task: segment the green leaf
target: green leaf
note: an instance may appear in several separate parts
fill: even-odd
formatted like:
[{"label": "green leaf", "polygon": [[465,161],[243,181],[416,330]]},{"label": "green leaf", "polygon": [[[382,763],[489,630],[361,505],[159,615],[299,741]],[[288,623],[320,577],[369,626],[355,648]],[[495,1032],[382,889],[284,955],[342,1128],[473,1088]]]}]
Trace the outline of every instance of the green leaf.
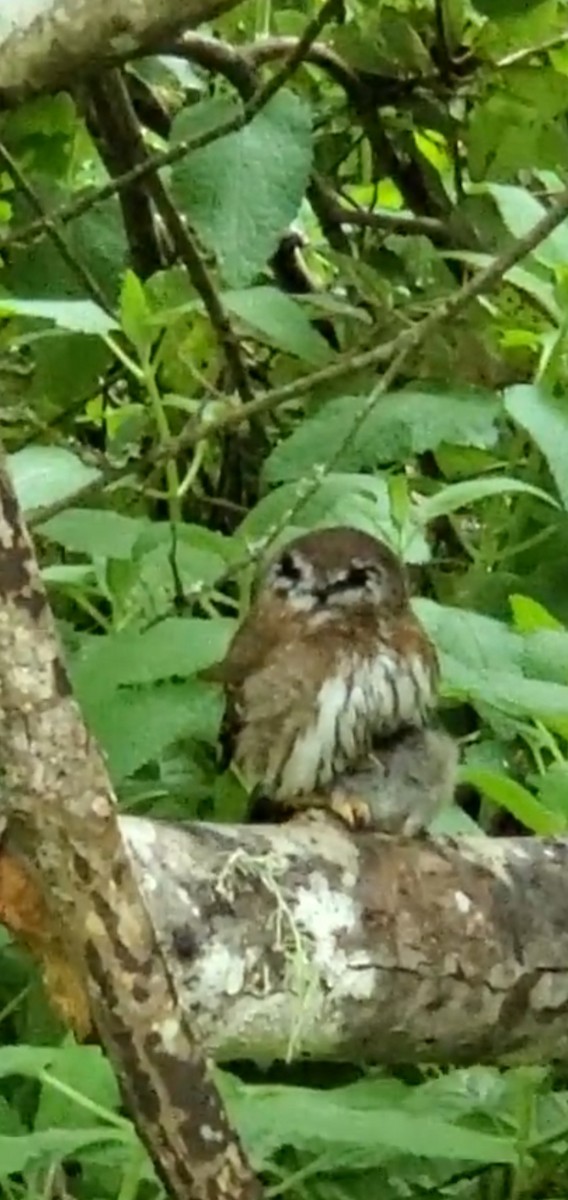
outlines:
[{"label": "green leaf", "polygon": [[506,411],[513,420],[527,431],[546,459],[564,506],[568,509],[568,412],[565,399],[560,400],[536,385],[526,385],[518,384],[506,390],[504,399]]},{"label": "green leaf", "polygon": [[[435,449],[443,443],[487,447],[494,445],[497,437],[496,423],[501,404],[493,394],[466,391],[453,393],[412,391],[392,393],[383,395],[364,421],[360,430],[337,460],[337,470],[369,468],[381,463],[405,462],[414,455]],[[345,396],[330,401],[313,417],[303,421],[289,437],[277,445],[265,464],[265,477],[271,482],[282,482],[300,477],[316,464],[334,461],[368,399],[364,396]]]},{"label": "green leaf", "polygon": [[[547,210],[528,189],[517,186],[491,183],[486,185],[486,190],[493,196],[506,227],[515,238],[520,238],[529,232],[546,214]],[[568,222],[564,221],[550,234],[533,249],[532,253],[538,261],[552,268],[565,266],[568,261]]]},{"label": "green leaf", "polygon": [[128,517],[110,510],[82,509],[68,509],[40,525],[38,529],[41,535],[75,553],[83,553],[93,558],[101,557],[105,558],[130,559],[137,541],[143,532],[151,527],[151,523],[145,519]]},{"label": "green leaf", "polygon": [[83,692],[77,687],[77,695],[90,730],[98,740],[106,754],[111,775],[115,784],[149,762],[158,759],[161,753],[178,738],[193,738],[213,743],[216,738],[222,705],[221,697],[209,686],[193,681],[181,683],[170,683],[144,688],[122,688],[93,696],[88,689]]},{"label": "green leaf", "polygon": [[0,1049],[0,1078],[19,1075],[35,1078],[39,1077],[42,1071],[56,1059],[58,1052],[57,1047],[50,1047],[22,1045],[2,1045]]},{"label": "green leaf", "polygon": [[[246,286],[262,268],[275,250],[283,230],[296,216],[307,185],[312,163],[311,114],[306,105],[290,91],[282,90],[244,128],[190,154],[172,168],[172,186],[178,203],[205,243],[216,255],[224,279],[233,287]],[[173,138],[176,142],[186,137],[190,120],[184,110],[174,121]]]},{"label": "green leaf", "polygon": [[[443,685],[446,694],[462,697],[485,709],[488,704],[510,715],[542,719],[552,727],[565,731],[568,714],[568,685],[530,674],[536,663],[530,658],[534,638],[544,636],[545,631],[524,638],[500,622],[470,611],[440,605],[421,597],[414,602],[414,606],[436,644],[441,657]],[[547,637],[561,637],[565,636],[548,632]]]},{"label": "green leaf", "polygon": [[174,677],[185,678],[198,672],[218,661],[223,657],[234,628],[234,621],[220,618],[210,619],[169,617],[144,631],[129,630],[92,639],[81,650],[73,662],[72,673],[74,683],[81,692],[92,690],[97,679],[103,681],[106,688],[122,685],[147,684]]},{"label": "green leaf", "polygon": [[420,520],[425,524],[443,515],[450,513],[484,499],[498,495],[513,493],[524,493],[532,495],[557,509],[559,504],[550,495],[539,488],[515,479],[499,476],[461,481],[444,487],[434,495],[420,502],[417,509]]},{"label": "green leaf", "polygon": [[8,1176],[22,1172],[32,1167],[53,1159],[62,1160],[70,1156],[75,1156],[87,1147],[98,1144],[117,1143],[132,1145],[135,1137],[126,1126],[122,1129],[115,1126],[101,1124],[98,1128],[64,1129],[54,1129],[37,1132],[30,1132],[18,1137],[0,1136],[0,1178],[6,1180]]},{"label": "green leaf", "polygon": [[155,335],[150,323],[151,312],[142,283],[131,270],[126,270],[121,290],[120,304],[121,324],[125,334],[137,351],[139,356],[143,357]]},{"label": "green leaf", "polygon": [[518,1157],[514,1139],[476,1131],[429,1115],[419,1115],[377,1103],[373,1109],[350,1107],[340,1088],[330,1091],[288,1086],[267,1085],[243,1088],[226,1099],[245,1143],[257,1163],[264,1163],[280,1149],[291,1146],[299,1153],[314,1156],[324,1153],[328,1170],[365,1170],[384,1162],[386,1151],[422,1158],[455,1161],[514,1163]]},{"label": "green leaf", "polygon": [[302,306],[291,297],[272,287],[255,287],[244,290],[225,292],[222,298],[227,309],[247,324],[268,343],[314,366],[325,365],[334,356],[324,338],[315,330]]},{"label": "green leaf", "polygon": [[174,123],[172,137],[175,142],[186,140],[211,133],[223,126],[239,112],[242,112],[242,104],[232,96],[220,95],[202,100],[186,108],[179,114]]},{"label": "green leaf", "polygon": [[53,321],[57,326],[70,331],[105,336],[118,328],[117,322],[91,300],[32,300],[1,297],[0,302],[0,315],[16,315]]},{"label": "green leaf", "polygon": [[[34,1121],[34,1130],[56,1127],[93,1127],[93,1113],[88,1102],[112,1113],[120,1107],[120,1096],[116,1079],[109,1062],[99,1047],[69,1044],[58,1049],[47,1071],[41,1074],[42,1086]],[[63,1085],[64,1091],[57,1087],[58,1082]]]},{"label": "green leaf", "polygon": [[34,446],[30,445],[8,456],[7,465],[20,506],[25,514],[59,503],[75,496],[102,476],[98,469],[87,466],[72,452],[60,446]]},{"label": "green leaf", "polygon": [[561,834],[566,828],[567,823],[561,814],[550,811],[524,787],[514,780],[490,771],[474,768],[467,768],[462,773],[462,778],[480,791],[492,801],[504,808],[526,827],[540,836],[552,836]]},{"label": "green leaf", "polygon": [[568,632],[564,630],[559,630],[541,628],[529,631],[525,635],[523,645],[523,659],[522,663],[525,674],[562,683],[568,681]]}]

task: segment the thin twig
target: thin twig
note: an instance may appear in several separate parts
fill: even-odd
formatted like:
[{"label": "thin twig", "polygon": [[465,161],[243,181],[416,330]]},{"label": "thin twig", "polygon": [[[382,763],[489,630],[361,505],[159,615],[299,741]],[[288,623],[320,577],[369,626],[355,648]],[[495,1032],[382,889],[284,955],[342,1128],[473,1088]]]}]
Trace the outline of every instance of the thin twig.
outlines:
[{"label": "thin twig", "polygon": [[346,225],[375,228],[384,232],[412,235],[423,235],[438,241],[448,241],[448,230],[442,221],[434,217],[424,216],[415,216],[409,213],[384,210],[376,211],[359,208],[342,206],[335,200],[329,204],[326,213],[328,219],[342,226]]}]

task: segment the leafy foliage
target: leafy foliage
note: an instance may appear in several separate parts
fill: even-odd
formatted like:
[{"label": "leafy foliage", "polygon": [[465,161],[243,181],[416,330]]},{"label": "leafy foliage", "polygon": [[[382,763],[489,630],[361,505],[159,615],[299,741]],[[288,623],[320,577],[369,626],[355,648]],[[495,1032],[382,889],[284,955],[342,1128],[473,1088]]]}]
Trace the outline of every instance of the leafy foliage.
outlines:
[{"label": "leafy foliage", "polygon": [[[477,790],[476,804],[437,819],[436,829],[469,827],[491,837],[510,827],[542,836],[568,829],[568,419],[567,415],[568,221],[562,222],[484,296],[413,348],[384,393],[376,385],[394,342],[542,217],[566,185],[568,73],[565,0],[526,4],[519,0],[378,4],[353,0],[263,106],[250,98],[296,45],[314,6],[282,0],[267,5],[245,0],[189,50],[129,64],[126,77],[147,148],[169,151],[161,177],[182,221],[153,192],[150,207],[143,180],[93,205],[87,195],[134,165],[131,146],[116,144],[101,111],[66,92],[36,97],[0,114],[1,138],[45,213],[58,213],[66,254],[46,221],[28,231],[29,199],[8,169],[0,175],[2,433],[18,498],[32,527],[74,686],[88,724],[102,744],[121,806],[160,817],[236,819],[245,800],[235,780],[218,780],[215,751],[221,698],[198,674],[219,658],[248,599],[256,561],[276,540],[317,525],[348,523],[386,538],[408,563],[417,586],[416,607],[440,650],[444,720],[462,744],[462,779]],[[353,1063],[348,1084],[339,1068],[318,1088],[301,1069],[245,1083],[237,1072],[218,1074],[228,1105],[272,1196],[355,1200],[360,1196],[561,1196],[566,1192],[567,1097],[562,1076],[540,1066],[377,1072]],[[159,1184],[120,1106],[113,1072],[98,1049],[70,1044],[56,1028],[30,965],[0,930],[0,1195],[108,1200],[160,1195]]]}]

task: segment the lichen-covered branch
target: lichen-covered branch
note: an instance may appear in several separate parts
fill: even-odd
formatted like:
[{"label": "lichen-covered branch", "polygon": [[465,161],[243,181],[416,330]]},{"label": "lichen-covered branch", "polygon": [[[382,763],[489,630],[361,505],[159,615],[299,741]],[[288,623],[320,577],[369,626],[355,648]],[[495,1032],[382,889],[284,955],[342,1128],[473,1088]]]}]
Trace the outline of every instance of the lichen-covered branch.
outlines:
[{"label": "lichen-covered branch", "polygon": [[[2,766],[2,815],[8,820],[4,842],[11,849],[0,870],[4,909],[10,905],[18,918],[17,892],[26,899],[26,873],[20,869],[19,854],[35,872],[47,916],[42,918],[41,902],[34,901],[31,921],[33,937],[49,937],[49,921],[60,936],[55,956],[60,958],[61,942],[77,975],[84,980],[97,1030],[120,1079],[132,1117],[172,1198],[187,1200],[252,1200],[261,1193],[226,1116],[199,1044],[177,998],[175,987],[161,952],[121,836],[112,792],[101,754],[87,732],[69,686],[35,557],[4,464],[0,466],[0,762]],[[19,913],[23,923],[31,915]]]},{"label": "lichen-covered branch", "polygon": [[368,833],[354,837],[327,818],[301,818],[281,827],[173,826],[130,817],[120,818],[161,943],[175,973],[182,999],[201,1037],[218,1060],[241,1059],[263,1061],[295,1055],[353,1061],[489,1061],[518,1050],[528,1057],[568,1059],[568,841],[474,838],[401,841]]}]

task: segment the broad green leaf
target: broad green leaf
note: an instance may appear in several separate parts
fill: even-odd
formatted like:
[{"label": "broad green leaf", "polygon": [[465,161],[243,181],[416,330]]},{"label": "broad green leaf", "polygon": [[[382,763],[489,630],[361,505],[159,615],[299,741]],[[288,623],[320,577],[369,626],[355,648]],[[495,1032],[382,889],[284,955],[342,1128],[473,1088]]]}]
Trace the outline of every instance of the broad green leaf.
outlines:
[{"label": "broad green leaf", "polygon": [[0,1049],[0,1078],[19,1075],[37,1078],[45,1068],[51,1065],[58,1055],[58,1047],[50,1047],[26,1045],[2,1045]]},{"label": "broad green leaf", "polygon": [[290,1146],[300,1153],[314,1155],[325,1154],[329,1170],[365,1170],[384,1161],[385,1151],[395,1151],[419,1158],[477,1162],[516,1162],[517,1154],[514,1139],[476,1131],[430,1115],[418,1115],[404,1110],[378,1105],[375,1110],[350,1107],[337,1088],[333,1092],[305,1088],[275,1085],[244,1088],[237,1096],[227,1097],[228,1104],[247,1147],[257,1162],[265,1162],[281,1148]]},{"label": "broad green leaf", "polygon": [[101,1125],[95,1128],[65,1129],[53,1129],[36,1132],[30,1132],[18,1137],[0,1136],[0,1178],[5,1179],[14,1174],[18,1174],[42,1163],[47,1163],[52,1159],[62,1160],[70,1156],[75,1156],[87,1147],[98,1144],[112,1143],[133,1144],[134,1135],[125,1125],[124,1130],[114,1125]]},{"label": "broad green leaf", "polygon": [[265,476],[271,482],[282,482],[300,477],[316,465],[327,462],[339,455],[336,466],[339,471],[366,468],[393,461],[405,463],[411,456],[435,449],[442,443],[486,447],[494,445],[497,436],[496,423],[501,404],[491,393],[404,391],[382,395],[362,424],[360,430],[342,452],[342,448],[367,401],[365,396],[345,396],[329,401],[315,416],[300,423],[290,437],[276,446],[265,466]]},{"label": "broad green leaf", "polygon": [[523,641],[523,658],[522,663],[525,674],[531,676],[561,683],[568,683],[568,630],[539,628],[525,633]]},{"label": "broad green leaf", "polygon": [[[494,198],[506,227],[515,238],[520,238],[529,232],[545,215],[548,209],[528,190],[519,186],[491,183],[486,185],[486,189]],[[537,260],[545,265],[553,268],[568,265],[568,222],[564,221],[531,252]]]},{"label": "broad green leaf", "polygon": [[105,752],[112,779],[118,782],[157,757],[178,738],[194,738],[214,743],[222,707],[221,697],[209,686],[194,681],[181,683],[169,683],[142,688],[122,688],[93,696],[87,689],[83,692],[77,687],[77,695],[88,725]]},{"label": "broad green leaf", "polygon": [[223,126],[237,114],[243,108],[240,102],[232,96],[218,95],[200,101],[185,108],[175,121],[172,136],[175,141],[187,140],[211,133]]},{"label": "broad green leaf", "polygon": [[504,399],[506,411],[512,419],[527,431],[546,459],[564,506],[568,509],[568,404],[565,397],[561,399],[553,396],[542,388],[532,384],[528,385],[518,384],[506,390]]},{"label": "broad green leaf", "polygon": [[550,495],[539,488],[515,479],[500,476],[467,480],[445,486],[434,495],[420,502],[417,508],[419,518],[425,524],[439,517],[487,498],[503,494],[523,493],[532,495],[553,507],[560,507]]},{"label": "broad green leaf", "polygon": [[[42,1086],[34,1121],[34,1130],[70,1126],[77,1129],[82,1126],[93,1127],[93,1114],[90,1103],[113,1113],[120,1107],[120,1095],[116,1078],[108,1060],[99,1047],[69,1044],[58,1049],[56,1056],[41,1077]],[[59,1090],[58,1084],[63,1085],[63,1090]]]},{"label": "broad green leaf", "polygon": [[118,328],[117,322],[91,300],[32,300],[1,297],[0,302],[0,313],[4,315],[16,315],[53,321],[57,326],[70,331],[105,336]]},{"label": "broad green leaf", "polygon": [[75,685],[82,691],[87,690],[90,682],[100,678],[108,688],[122,685],[147,684],[174,677],[185,678],[220,660],[223,656],[234,628],[234,621],[220,618],[210,619],[169,617],[144,631],[126,631],[92,639],[80,652],[73,663],[72,674]]},{"label": "broad green leaf", "polygon": [[130,559],[137,541],[147,528],[151,528],[151,523],[143,518],[133,518],[108,510],[84,509],[68,509],[37,527],[41,535],[63,546],[66,550],[87,555],[93,558],[101,557]]},{"label": "broad green leaf", "polygon": [[[490,705],[510,715],[541,719],[564,733],[568,716],[568,686],[549,677],[537,677],[529,673],[535,666],[530,650],[534,638],[542,637],[545,633],[523,637],[500,622],[470,611],[439,605],[422,597],[413,603],[440,652],[444,690],[447,694],[463,697],[480,706]],[[547,637],[561,637],[565,635],[548,632]]]},{"label": "broad green leaf", "polygon": [[479,671],[516,672],[521,676],[524,650],[523,638],[502,622],[469,610],[438,604],[424,597],[414,600],[414,607],[440,649]]},{"label": "broad green leaf", "polygon": [[251,327],[268,343],[314,366],[325,365],[333,355],[330,348],[323,337],[314,329],[305,311],[299,303],[291,297],[272,287],[255,287],[238,291],[225,292],[222,298],[227,309]]},{"label": "broad green leaf", "polygon": [[[311,114],[305,103],[290,91],[282,90],[242,129],[190,154],[172,168],[172,185],[177,202],[204,242],[216,255],[224,279],[233,287],[246,286],[264,266],[276,248],[283,230],[296,216],[307,185],[312,163]],[[174,121],[173,140],[185,139],[191,118],[184,110]]]},{"label": "broad green leaf", "polygon": [[462,774],[464,780],[477,788],[492,801],[504,808],[526,827],[541,836],[551,836],[558,835],[566,829],[567,823],[563,816],[549,810],[525,788],[513,779],[488,771],[468,767]]},{"label": "broad green leaf", "polygon": [[102,477],[98,469],[86,465],[72,452],[60,446],[34,446],[30,445],[8,456],[7,464],[19,503],[25,514],[73,498]]}]

